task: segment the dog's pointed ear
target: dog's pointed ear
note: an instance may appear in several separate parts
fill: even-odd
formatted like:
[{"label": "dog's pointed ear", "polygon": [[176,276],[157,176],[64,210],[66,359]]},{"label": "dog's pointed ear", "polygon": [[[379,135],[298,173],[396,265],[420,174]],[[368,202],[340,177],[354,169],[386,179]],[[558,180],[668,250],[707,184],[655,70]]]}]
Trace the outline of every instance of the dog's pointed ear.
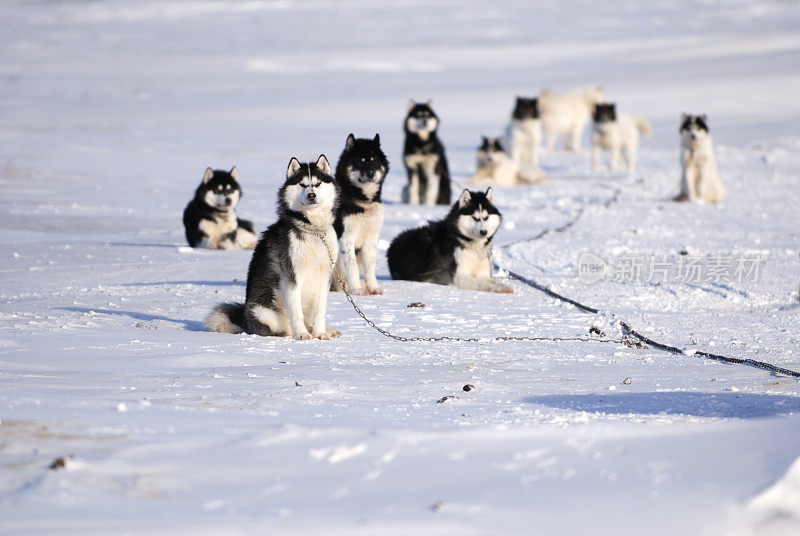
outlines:
[{"label": "dog's pointed ear", "polygon": [[327,159],[323,153],[319,157],[315,165],[321,171],[327,175],[331,175],[331,168],[329,163]]},{"label": "dog's pointed ear", "polygon": [[700,117],[704,123],[707,123],[707,115],[705,114],[701,114]]},{"label": "dog's pointed ear", "polygon": [[464,189],[459,199],[459,207],[462,208],[468,205],[471,199],[471,194],[469,190],[465,189]]},{"label": "dog's pointed ear", "polygon": [[353,133],[350,133],[347,138],[346,142],[346,146],[345,149],[351,149],[353,146],[355,142],[355,137]]},{"label": "dog's pointed ear", "polygon": [[489,141],[487,136],[483,135],[481,138],[482,144],[485,145],[489,146]]},{"label": "dog's pointed ear", "polygon": [[686,121],[688,119],[688,115],[686,113],[682,113],[681,116],[681,122]]},{"label": "dog's pointed ear", "polygon": [[493,204],[493,189],[490,187],[488,187],[486,191],[485,195],[488,201]]},{"label": "dog's pointed ear", "polygon": [[409,99],[408,106],[408,111],[410,112],[416,105],[416,103],[414,99]]},{"label": "dog's pointed ear", "polygon": [[428,99],[426,102],[426,104],[428,107],[433,108],[433,101],[432,99]]},{"label": "dog's pointed ear", "polygon": [[286,178],[289,179],[300,171],[301,165],[297,158],[292,157],[289,163],[287,170]]},{"label": "dog's pointed ear", "polygon": [[203,181],[204,184],[209,182],[213,176],[214,175],[214,171],[211,167],[207,167],[204,174]]},{"label": "dog's pointed ear", "polygon": [[373,141],[376,145],[380,146],[380,137],[379,133],[376,133],[375,137],[374,137]]},{"label": "dog's pointed ear", "polygon": [[233,166],[230,171],[229,173],[233,179],[238,181],[239,177],[238,172],[238,168],[237,166]]}]

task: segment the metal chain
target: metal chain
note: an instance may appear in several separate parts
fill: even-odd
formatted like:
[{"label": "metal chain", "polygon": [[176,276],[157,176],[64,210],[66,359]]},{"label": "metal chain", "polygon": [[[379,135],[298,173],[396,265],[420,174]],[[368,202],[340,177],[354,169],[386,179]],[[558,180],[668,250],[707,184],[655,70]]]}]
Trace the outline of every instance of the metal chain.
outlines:
[{"label": "metal chain", "polygon": [[475,337],[431,336],[424,337],[418,336],[406,337],[394,334],[382,328],[370,319],[366,315],[356,303],[352,295],[348,292],[346,283],[338,269],[325,235],[321,233],[313,233],[322,240],[331,261],[331,269],[337,280],[339,287],[355,311],[367,325],[386,337],[403,342],[436,342],[440,341],[463,342],[508,341],[542,341],[559,342],[570,341],[595,342],[621,344],[628,346],[635,344],[630,339],[615,339],[584,337],[552,337],[530,336],[501,336],[481,338]]}]

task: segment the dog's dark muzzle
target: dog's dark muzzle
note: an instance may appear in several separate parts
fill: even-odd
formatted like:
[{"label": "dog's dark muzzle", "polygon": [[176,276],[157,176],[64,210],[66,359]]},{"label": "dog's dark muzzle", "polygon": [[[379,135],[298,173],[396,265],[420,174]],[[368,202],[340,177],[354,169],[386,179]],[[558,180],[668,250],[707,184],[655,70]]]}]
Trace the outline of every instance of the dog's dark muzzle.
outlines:
[{"label": "dog's dark muzzle", "polygon": [[363,184],[373,182],[376,174],[374,170],[368,170],[364,171],[360,171],[359,178],[359,182]]}]

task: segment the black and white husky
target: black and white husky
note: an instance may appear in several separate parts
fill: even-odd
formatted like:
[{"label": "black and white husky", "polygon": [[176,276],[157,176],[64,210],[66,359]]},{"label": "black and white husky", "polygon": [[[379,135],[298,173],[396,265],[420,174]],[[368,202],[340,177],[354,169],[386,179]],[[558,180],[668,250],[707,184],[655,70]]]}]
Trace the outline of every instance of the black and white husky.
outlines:
[{"label": "black and white husky", "polygon": [[681,185],[681,191],[675,199],[681,201],[700,199],[710,203],[715,203],[723,200],[725,192],[719,177],[717,165],[706,115],[691,115],[683,114],[681,118],[680,134],[681,138],[681,164],[682,168]]},{"label": "black and white husky", "polygon": [[387,252],[389,268],[393,279],[419,281],[453,286],[464,289],[511,293],[512,289],[496,280],[491,276],[491,241],[501,222],[501,215],[493,203],[493,193],[490,187],[485,193],[465,190],[444,219],[430,222],[426,226],[404,231],[393,240]]},{"label": "black and white husky", "polygon": [[202,181],[196,190],[194,198],[185,208],[183,219],[187,240],[192,247],[205,247],[211,249],[254,249],[257,240],[252,222],[237,218],[236,207],[242,195],[242,191],[238,182],[238,169],[234,166],[229,172],[207,168]]},{"label": "black and white husky", "polygon": [[450,177],[444,147],[437,134],[439,119],[432,108],[432,100],[422,104],[411,100],[408,107],[408,111],[404,124],[405,135],[404,160],[409,182],[403,191],[402,200],[407,203],[433,205],[450,203]]},{"label": "black and white husky", "polygon": [[542,126],[539,113],[538,98],[529,98],[517,97],[510,122],[506,131],[506,137],[509,147],[511,158],[521,166],[538,166],[539,153],[542,137]]},{"label": "black and white husky", "polygon": [[326,339],[339,336],[340,332],[326,327],[326,311],[332,268],[337,255],[336,236],[333,225],[338,197],[338,191],[327,159],[322,154],[316,163],[302,164],[295,158],[290,160],[285,182],[278,192],[278,220],[261,235],[249,266],[245,303],[223,303],[216,306],[204,324],[209,330],[226,333],[246,333],[262,335],[292,336],[301,340],[315,338]]},{"label": "black and white husky", "polygon": [[596,105],[593,112],[592,141],[592,164],[594,172],[599,171],[603,149],[610,152],[610,170],[616,172],[619,168],[620,162],[623,158],[627,164],[626,169],[629,174],[635,172],[640,132],[649,138],[652,134],[652,127],[647,121],[631,115],[617,112],[615,103],[601,103]]},{"label": "black and white husky", "polygon": [[[349,291],[358,294],[383,294],[377,283],[375,268],[379,236],[383,222],[383,205],[381,200],[382,186],[389,169],[389,163],[380,146],[380,138],[377,133],[373,139],[356,139],[352,133],[347,138],[345,148],[340,157],[335,171],[335,180],[340,190],[339,205],[334,225],[338,239],[339,252],[338,268],[346,282]],[[338,282],[334,281],[332,289],[339,290]],[[360,271],[364,274],[364,285],[361,284]]]},{"label": "black and white husky", "polygon": [[532,165],[522,167],[506,153],[502,138],[489,138],[483,135],[481,144],[477,151],[477,168],[476,172],[467,184],[474,185],[492,185],[507,186],[537,183],[547,182],[545,174],[538,168]]}]

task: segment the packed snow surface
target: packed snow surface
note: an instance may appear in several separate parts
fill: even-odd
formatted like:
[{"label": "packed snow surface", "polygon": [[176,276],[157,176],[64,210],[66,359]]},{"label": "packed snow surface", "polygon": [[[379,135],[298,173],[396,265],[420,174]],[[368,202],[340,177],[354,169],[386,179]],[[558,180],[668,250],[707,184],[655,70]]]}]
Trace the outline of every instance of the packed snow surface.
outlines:
[{"label": "packed snow surface", "polygon": [[[694,353],[703,350],[800,369],[800,8],[795,1],[508,2],[162,1],[4,2],[0,13],[0,534],[250,535],[255,534],[450,534],[557,535],[800,534],[800,387],[797,380],[750,367],[709,361]],[[205,332],[201,322],[216,302],[242,299],[250,253],[187,249],[180,216],[207,166],[239,169],[245,194],[238,211],[262,229],[275,219],[275,195],[291,155],[307,160],[324,153],[335,162],[348,133],[380,136],[392,166],[385,188],[386,210],[378,269],[385,296],[355,298],[368,317],[399,336],[478,337],[482,342],[400,342],[384,337],[360,320],[342,294],[331,295],[327,322],[344,333],[337,341],[307,341]],[[445,214],[445,207],[411,207],[398,203],[403,184],[402,123],[408,98],[433,98],[458,192],[473,171],[478,136],[502,133],[516,95],[533,96],[546,87],[563,90],[598,83],[621,110],[650,120],[656,134],[642,143],[636,176],[591,172],[585,138],[583,155],[558,151],[542,159],[549,185],[496,189],[504,221],[495,240],[495,262],[603,312],[595,317],[512,280],[515,294],[502,295],[390,280],[383,253],[396,233]],[[681,112],[708,114],[727,197],[719,206],[669,201],[678,190],[678,121]],[[498,336],[591,337],[590,328],[619,340],[619,318],[656,340],[685,348],[683,356],[600,341],[493,341]],[[605,269],[591,285],[578,277],[586,258]],[[685,272],[689,258],[702,272]]]}]

